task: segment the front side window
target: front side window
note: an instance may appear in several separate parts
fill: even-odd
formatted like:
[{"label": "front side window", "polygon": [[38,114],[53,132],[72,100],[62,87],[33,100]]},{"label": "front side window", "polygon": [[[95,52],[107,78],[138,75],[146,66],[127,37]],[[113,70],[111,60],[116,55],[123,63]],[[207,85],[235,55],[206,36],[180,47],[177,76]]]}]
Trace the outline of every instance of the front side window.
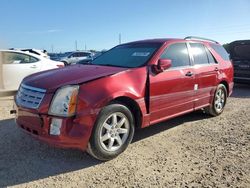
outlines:
[{"label": "front side window", "polygon": [[80,52],[79,55],[79,57],[88,57],[92,54],[84,52]]},{"label": "front side window", "polygon": [[146,64],[150,59],[154,53],[162,44],[160,43],[137,43],[133,44],[126,44],[118,46],[106,52],[92,61],[91,64],[98,65],[111,66],[124,67],[133,68],[142,66]]},{"label": "front side window", "polygon": [[200,64],[206,64],[210,63],[208,61],[208,57],[207,53],[203,44],[199,43],[190,43],[191,51],[192,54],[194,59],[194,63],[195,65]]},{"label": "front side window", "polygon": [[70,56],[73,57],[79,57],[78,53],[74,53]]},{"label": "front side window", "polygon": [[173,44],[166,48],[162,55],[161,54],[161,59],[168,59],[172,60],[172,66],[170,67],[175,67],[190,66],[190,61],[188,52],[187,47],[185,43],[175,43],[177,44]]},{"label": "front side window", "polygon": [[4,52],[4,64],[21,64],[30,63],[34,63],[38,61],[38,59],[28,55],[19,53],[11,52]]}]

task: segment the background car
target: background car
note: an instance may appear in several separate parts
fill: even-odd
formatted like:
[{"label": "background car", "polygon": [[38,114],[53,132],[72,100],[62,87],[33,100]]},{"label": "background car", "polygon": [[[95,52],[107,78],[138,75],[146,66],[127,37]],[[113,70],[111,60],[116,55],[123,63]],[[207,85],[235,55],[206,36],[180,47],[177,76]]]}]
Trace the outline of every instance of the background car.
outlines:
[{"label": "background car", "polygon": [[229,44],[228,50],[230,54],[234,67],[234,80],[235,82],[239,82],[250,83],[250,40],[237,40],[239,41],[235,41]]},{"label": "background car", "polygon": [[106,52],[100,51],[102,52],[97,52],[93,55],[88,57],[85,59],[80,60],[75,64],[90,64],[91,62],[92,61],[96,58],[100,56],[104,53]]},{"label": "background car", "polygon": [[53,69],[65,66],[62,62],[53,61],[49,59],[33,53],[26,52],[14,50],[0,50],[2,57],[2,79],[3,85],[0,89],[0,92],[7,91],[16,91],[18,88],[23,78],[31,74],[46,70]]},{"label": "background car", "polygon": [[65,65],[65,66],[73,64],[75,64],[79,61],[84,59],[88,59],[92,58],[93,54],[91,52],[83,51],[77,51],[75,52],[66,52],[62,54],[59,54],[54,60],[63,62]]}]

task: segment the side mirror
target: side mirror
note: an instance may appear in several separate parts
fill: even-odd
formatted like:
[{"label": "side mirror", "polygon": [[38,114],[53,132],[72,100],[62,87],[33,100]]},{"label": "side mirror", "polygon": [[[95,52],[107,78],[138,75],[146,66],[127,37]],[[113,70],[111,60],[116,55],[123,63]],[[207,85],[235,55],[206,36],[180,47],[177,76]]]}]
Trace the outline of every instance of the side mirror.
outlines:
[{"label": "side mirror", "polygon": [[158,64],[153,66],[153,69],[155,73],[159,73],[163,72],[163,71],[168,69],[170,68],[172,64],[172,60],[168,59],[159,59]]}]

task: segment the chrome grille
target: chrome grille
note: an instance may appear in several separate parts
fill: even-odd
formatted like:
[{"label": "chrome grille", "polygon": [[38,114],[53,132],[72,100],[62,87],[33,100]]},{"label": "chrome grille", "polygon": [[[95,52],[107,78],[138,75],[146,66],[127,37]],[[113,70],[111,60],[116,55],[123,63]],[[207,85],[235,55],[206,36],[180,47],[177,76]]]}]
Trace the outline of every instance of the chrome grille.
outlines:
[{"label": "chrome grille", "polygon": [[45,96],[46,90],[29,86],[22,84],[21,85],[18,91],[16,98],[16,102],[19,106],[28,108],[37,109],[42,101],[44,96]]}]

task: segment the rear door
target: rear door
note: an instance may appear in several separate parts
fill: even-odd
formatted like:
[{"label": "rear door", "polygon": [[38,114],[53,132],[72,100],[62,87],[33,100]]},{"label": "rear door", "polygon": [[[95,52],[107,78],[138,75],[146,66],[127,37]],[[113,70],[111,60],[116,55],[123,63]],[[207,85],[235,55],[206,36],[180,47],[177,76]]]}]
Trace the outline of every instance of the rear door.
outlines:
[{"label": "rear door", "polygon": [[194,87],[195,77],[193,67],[192,67],[186,43],[174,43],[167,47],[163,53],[160,58],[165,59],[172,59],[172,67],[165,71],[156,75],[152,73],[149,78],[150,78],[150,123],[156,123],[160,121],[168,118],[173,117],[186,112],[192,111],[194,106],[193,95],[194,97]]},{"label": "rear door", "polygon": [[23,78],[31,74],[38,72],[41,68],[41,62],[36,58],[32,56],[16,52],[4,52],[3,55],[3,83],[5,90],[17,90]]},{"label": "rear door", "polygon": [[217,86],[217,82],[218,78],[220,72],[219,67],[215,59],[207,48],[201,43],[188,43],[192,57],[192,58],[194,64],[194,68],[196,80],[194,88],[195,88],[195,108],[200,108],[206,106],[211,103],[212,99],[213,99],[213,95]]}]

